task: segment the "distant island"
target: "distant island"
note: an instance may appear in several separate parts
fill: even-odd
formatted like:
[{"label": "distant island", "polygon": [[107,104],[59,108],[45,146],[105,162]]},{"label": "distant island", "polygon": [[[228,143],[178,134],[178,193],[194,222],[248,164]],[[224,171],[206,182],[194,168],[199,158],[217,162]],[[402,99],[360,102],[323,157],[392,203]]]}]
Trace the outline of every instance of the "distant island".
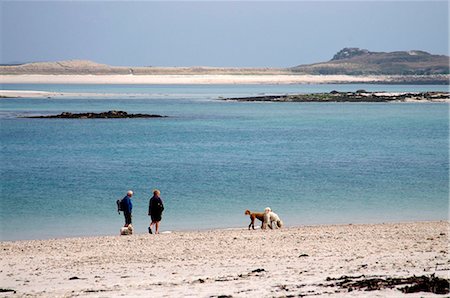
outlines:
[{"label": "distant island", "polygon": [[289,69],[297,73],[321,75],[343,74],[348,75],[449,75],[450,56],[441,55],[433,55],[424,51],[418,51],[372,52],[365,49],[353,48],[344,48],[334,55],[330,61],[306,65],[300,65]]},{"label": "distant island", "polygon": [[162,84],[166,83],[179,84],[286,84],[345,83],[417,84],[449,84],[450,74],[449,68],[450,60],[449,56],[441,55],[435,55],[422,51],[372,52],[366,49],[352,48],[344,48],[335,54],[329,61],[283,68],[249,68],[227,67],[164,67],[144,66],[140,67],[118,66],[112,66],[84,60],[75,60],[52,62],[42,62],[8,65],[0,65],[0,83],[61,83],[128,84]]},{"label": "distant island", "polygon": [[50,119],[54,118],[61,119],[107,119],[130,118],[162,118],[167,116],[158,115],[152,114],[129,114],[123,111],[112,111],[97,113],[76,113],[64,112],[60,114],[56,115],[51,115],[33,116],[21,117],[24,118],[43,118]]},{"label": "distant island", "polygon": [[381,102],[450,102],[450,93],[446,92],[418,92],[414,93],[410,92],[399,93],[377,92],[368,92],[364,90],[358,90],[355,92],[343,92],[333,91],[329,93],[292,94],[288,95],[273,95],[250,97],[228,98],[221,98],[221,100],[231,101],[252,102]]}]

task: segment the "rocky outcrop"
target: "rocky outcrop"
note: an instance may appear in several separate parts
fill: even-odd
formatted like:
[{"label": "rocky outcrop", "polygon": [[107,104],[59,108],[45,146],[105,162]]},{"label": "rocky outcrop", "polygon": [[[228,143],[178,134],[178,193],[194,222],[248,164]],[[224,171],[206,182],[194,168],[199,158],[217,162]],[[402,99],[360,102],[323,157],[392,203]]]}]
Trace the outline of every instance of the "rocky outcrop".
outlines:
[{"label": "rocky outcrop", "polygon": [[116,111],[112,111],[97,113],[76,113],[64,112],[58,115],[48,115],[36,116],[22,117],[25,118],[48,118],[69,119],[106,119],[129,118],[162,118],[167,116],[158,115],[152,114],[129,114],[123,111]]},{"label": "rocky outcrop", "polygon": [[368,92],[364,90],[358,90],[355,92],[344,92],[332,91],[328,93],[292,94],[286,95],[272,95],[251,97],[231,98],[221,98],[221,100],[229,100],[249,102],[299,102],[411,102],[415,101],[438,102],[450,102],[450,93],[446,92],[398,92],[394,93],[382,92]]},{"label": "rocky outcrop", "polygon": [[331,61],[346,59],[352,58],[353,57],[365,55],[370,53],[369,51],[365,49],[353,48],[344,48],[334,55]]}]

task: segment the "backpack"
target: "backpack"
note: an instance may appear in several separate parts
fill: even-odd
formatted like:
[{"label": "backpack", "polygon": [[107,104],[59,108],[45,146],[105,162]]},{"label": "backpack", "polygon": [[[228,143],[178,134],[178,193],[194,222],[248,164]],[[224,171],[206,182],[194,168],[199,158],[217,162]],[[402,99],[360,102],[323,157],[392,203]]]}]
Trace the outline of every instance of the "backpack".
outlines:
[{"label": "backpack", "polygon": [[164,208],[165,207],[161,204],[163,203],[158,202],[157,204],[157,208],[156,208],[159,212],[163,212]]},{"label": "backpack", "polygon": [[117,206],[117,210],[120,215],[120,211],[124,211],[123,200],[124,199],[121,199],[116,201]]}]

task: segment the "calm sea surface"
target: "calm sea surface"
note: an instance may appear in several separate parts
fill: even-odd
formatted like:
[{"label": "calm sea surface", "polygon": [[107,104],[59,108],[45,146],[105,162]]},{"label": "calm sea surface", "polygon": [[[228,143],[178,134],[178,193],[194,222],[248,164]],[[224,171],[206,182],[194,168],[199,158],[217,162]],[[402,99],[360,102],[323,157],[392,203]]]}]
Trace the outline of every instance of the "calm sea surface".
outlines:
[{"label": "calm sea surface", "polygon": [[[104,97],[93,96],[53,99],[0,99],[1,240],[28,239],[94,235],[116,235],[123,224],[123,216],[117,214],[115,201],[124,196],[128,189],[134,190],[133,222],[138,233],[145,233],[148,225],[147,208],[152,189],[159,188],[166,207],[163,217],[162,230],[186,230],[246,227],[250,221],[244,214],[245,209],[260,211],[269,206],[281,216],[287,226],[338,223],[370,223],[427,220],[448,220],[449,206],[449,104],[285,103],[243,103],[217,101],[219,97],[288,93],[368,90],[391,91],[448,91],[448,86],[348,85],[215,85],[209,86],[187,85],[165,86],[131,85],[1,85],[2,89],[105,93]],[[16,118],[23,115],[89,111],[98,112],[116,109],[134,113],[153,113],[171,116],[163,119],[89,119],[81,120]]]}]

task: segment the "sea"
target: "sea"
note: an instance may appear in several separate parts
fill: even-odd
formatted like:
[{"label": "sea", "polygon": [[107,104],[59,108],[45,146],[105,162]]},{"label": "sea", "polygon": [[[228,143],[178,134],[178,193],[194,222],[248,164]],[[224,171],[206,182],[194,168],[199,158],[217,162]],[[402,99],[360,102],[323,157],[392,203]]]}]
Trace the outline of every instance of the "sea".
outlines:
[{"label": "sea", "polygon": [[[428,221],[449,220],[449,103],[303,103],[237,102],[220,100],[229,97],[357,90],[397,92],[410,91],[449,91],[446,85],[378,85],[374,84],[308,85],[80,85],[2,84],[2,90],[33,90],[84,94],[64,97],[0,99],[0,174],[1,182],[0,241],[112,235],[118,235],[125,218],[117,212],[116,201],[124,197],[128,190],[133,190],[133,224],[137,233],[146,233],[149,224],[148,203],[154,189],[159,189],[165,206],[161,227],[162,232],[246,228],[251,220],[243,213],[247,209],[261,213],[267,206],[278,214],[287,226]],[[119,109],[130,113],[160,114],[169,117],[145,119],[29,119],[22,116],[58,114],[62,112],[100,112]]]}]

